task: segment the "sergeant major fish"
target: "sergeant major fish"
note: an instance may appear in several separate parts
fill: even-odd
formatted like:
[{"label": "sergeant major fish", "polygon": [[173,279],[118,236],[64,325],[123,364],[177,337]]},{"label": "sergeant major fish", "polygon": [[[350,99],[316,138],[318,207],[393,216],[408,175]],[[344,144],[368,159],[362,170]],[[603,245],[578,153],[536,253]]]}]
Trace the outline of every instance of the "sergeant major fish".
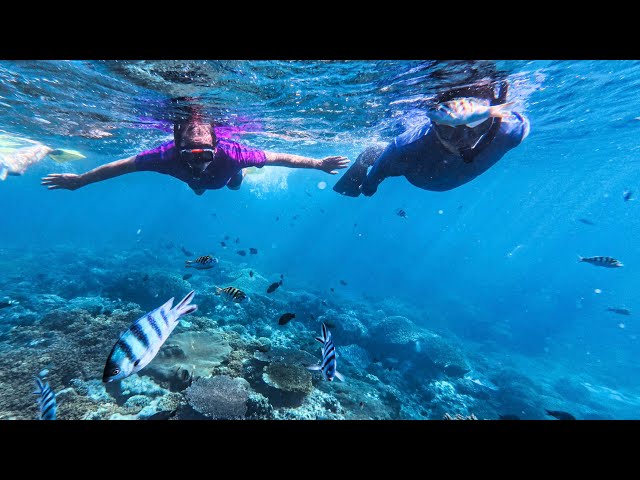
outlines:
[{"label": "sergeant major fish", "polygon": [[172,298],[163,305],[136,320],[120,337],[112,349],[107,360],[103,374],[103,382],[107,383],[125,378],[139,371],[151,362],[169,336],[178,324],[181,317],[197,310],[197,305],[190,304],[195,294],[195,290],[192,290],[172,309],[174,298]]},{"label": "sergeant major fish", "polygon": [[589,263],[593,265],[598,266],[609,268],[613,268],[624,267],[623,263],[616,259],[608,256],[604,256],[584,257],[578,255],[578,261],[581,262]]},{"label": "sergeant major fish", "polygon": [[224,294],[226,298],[231,300],[236,303],[242,302],[248,298],[246,294],[238,288],[231,286],[223,288],[219,287],[215,287],[216,289],[215,295],[220,295]]},{"label": "sergeant major fish", "polygon": [[55,395],[48,382],[43,382],[45,376],[41,373],[40,375],[35,377],[37,389],[33,394],[39,395],[37,401],[40,409],[39,418],[41,420],[56,420],[57,405],[56,402]]},{"label": "sergeant major fish", "polygon": [[489,118],[494,117],[501,118],[510,116],[509,107],[513,106],[515,102],[510,102],[499,105],[490,106],[478,99],[470,98],[458,98],[453,100],[439,104],[432,110],[426,112],[427,116],[435,123],[454,127],[462,125],[466,125],[471,128],[475,127]]},{"label": "sergeant major fish", "polygon": [[201,270],[213,268],[214,265],[218,263],[218,260],[213,257],[209,255],[201,256],[194,260],[187,260],[185,265],[188,269],[189,267],[194,268]]},{"label": "sergeant major fish", "polygon": [[344,381],[344,377],[336,370],[336,355],[335,346],[333,342],[331,334],[326,325],[322,323],[322,337],[315,337],[316,340],[323,344],[321,349],[322,355],[322,364],[309,366],[307,368],[312,371],[321,370],[325,379],[332,382],[334,378],[338,378],[339,380]]}]

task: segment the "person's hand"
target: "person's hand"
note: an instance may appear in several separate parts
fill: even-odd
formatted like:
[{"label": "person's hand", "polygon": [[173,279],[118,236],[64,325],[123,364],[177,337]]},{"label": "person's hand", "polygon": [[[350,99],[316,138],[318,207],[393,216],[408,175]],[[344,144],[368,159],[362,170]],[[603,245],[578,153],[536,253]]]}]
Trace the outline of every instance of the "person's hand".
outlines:
[{"label": "person's hand", "polygon": [[331,156],[320,160],[320,164],[318,168],[319,169],[330,174],[334,175],[338,173],[336,169],[343,169],[347,167],[350,161],[345,157],[341,156]]},{"label": "person's hand", "polygon": [[43,178],[41,184],[48,187],[48,189],[60,189],[75,190],[85,185],[80,175],[72,174],[50,174]]}]

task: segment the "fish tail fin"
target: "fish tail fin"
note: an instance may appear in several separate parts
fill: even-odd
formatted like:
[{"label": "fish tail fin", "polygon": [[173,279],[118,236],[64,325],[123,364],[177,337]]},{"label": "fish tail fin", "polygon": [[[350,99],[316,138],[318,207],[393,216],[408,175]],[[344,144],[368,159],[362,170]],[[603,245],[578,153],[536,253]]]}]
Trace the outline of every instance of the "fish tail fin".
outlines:
[{"label": "fish tail fin", "polygon": [[323,341],[327,339],[329,334],[328,331],[328,329],[325,323],[323,321],[322,326],[322,335]]},{"label": "fish tail fin", "polygon": [[584,261],[584,257],[582,257],[582,256],[578,254],[577,256],[578,258],[578,262],[582,262]]},{"label": "fish tail fin", "polygon": [[315,337],[315,341],[316,340],[319,342],[324,344],[324,339],[321,337]]},{"label": "fish tail fin", "polygon": [[195,294],[195,290],[193,290],[187,294],[182,301],[177,304],[173,309],[177,313],[176,317],[179,318],[179,317],[193,312],[197,310],[197,305],[190,304]]},{"label": "fish tail fin", "polygon": [[311,366],[307,366],[306,368],[311,371],[316,371],[321,370],[321,365],[309,365]]},{"label": "fish tail fin", "polygon": [[513,101],[502,104],[489,107],[490,116],[495,117],[502,118],[510,116],[511,112],[510,106],[511,107],[516,103]]},{"label": "fish tail fin", "polygon": [[67,162],[86,158],[84,155],[77,151],[73,150],[59,149],[55,149],[48,154],[50,158],[59,163],[63,163]]},{"label": "fish tail fin", "polygon": [[337,371],[335,371],[335,377],[339,379],[339,380],[343,382],[345,381],[344,376]]},{"label": "fish tail fin", "polygon": [[223,290],[221,287],[215,286],[216,292],[215,290],[215,295],[221,295],[221,294]]}]

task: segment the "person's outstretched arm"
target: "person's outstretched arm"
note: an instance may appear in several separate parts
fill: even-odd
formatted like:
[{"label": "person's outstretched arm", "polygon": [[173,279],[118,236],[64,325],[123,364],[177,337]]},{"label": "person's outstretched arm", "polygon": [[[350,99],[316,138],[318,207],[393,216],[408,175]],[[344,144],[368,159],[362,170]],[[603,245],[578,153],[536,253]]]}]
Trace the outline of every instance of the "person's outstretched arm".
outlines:
[{"label": "person's outstretched arm", "polygon": [[307,157],[282,153],[268,152],[264,152],[266,157],[266,161],[265,165],[274,166],[283,166],[291,168],[304,168],[317,169],[333,175],[338,173],[336,169],[342,169],[348,167],[349,161],[346,157],[340,156],[331,156],[319,160]]},{"label": "person's outstretched arm", "polygon": [[50,174],[42,179],[42,185],[48,186],[48,189],[60,189],[75,190],[89,184],[105,180],[129,173],[137,171],[135,163],[136,156],[126,158],[108,163],[83,174],[78,175],[74,174]]}]

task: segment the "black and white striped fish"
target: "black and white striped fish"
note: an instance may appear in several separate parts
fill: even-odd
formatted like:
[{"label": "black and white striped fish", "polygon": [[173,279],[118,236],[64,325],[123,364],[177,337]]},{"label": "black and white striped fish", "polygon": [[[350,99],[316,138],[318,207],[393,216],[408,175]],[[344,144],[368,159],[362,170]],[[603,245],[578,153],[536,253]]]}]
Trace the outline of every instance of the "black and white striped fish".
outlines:
[{"label": "black and white striped fish", "polygon": [[579,262],[589,263],[593,265],[598,266],[609,268],[613,268],[624,267],[623,263],[616,259],[611,257],[605,256],[583,257],[578,255]]},{"label": "black and white striped fish", "polygon": [[216,287],[215,295],[224,295],[227,299],[231,300],[236,303],[242,302],[248,298],[246,294],[238,288],[231,286],[223,288]]},{"label": "black and white striped fish", "polygon": [[214,265],[218,263],[218,260],[213,257],[209,255],[201,256],[194,260],[187,260],[185,265],[188,269],[189,267],[199,269],[208,269],[213,268]]},{"label": "black and white striped fish", "polygon": [[33,394],[39,395],[37,401],[40,409],[39,420],[56,420],[56,414],[57,408],[55,394],[47,381],[43,383],[44,377],[36,376],[35,378],[37,389]]},{"label": "black and white striped fish", "polygon": [[332,339],[331,333],[327,328],[326,324],[322,322],[322,337],[315,337],[315,339],[323,344],[321,349],[322,355],[322,363],[318,365],[308,366],[307,368],[312,371],[321,370],[326,380],[331,381],[336,378],[344,382],[344,378],[336,369],[336,355],[335,346]]},{"label": "black and white striped fish", "polygon": [[103,382],[109,382],[125,378],[139,371],[151,362],[171,333],[178,324],[181,316],[197,311],[197,305],[190,304],[195,294],[194,289],[178,304],[172,309],[174,298],[170,299],[163,305],[135,321],[120,337],[114,346],[107,360],[103,375]]}]

